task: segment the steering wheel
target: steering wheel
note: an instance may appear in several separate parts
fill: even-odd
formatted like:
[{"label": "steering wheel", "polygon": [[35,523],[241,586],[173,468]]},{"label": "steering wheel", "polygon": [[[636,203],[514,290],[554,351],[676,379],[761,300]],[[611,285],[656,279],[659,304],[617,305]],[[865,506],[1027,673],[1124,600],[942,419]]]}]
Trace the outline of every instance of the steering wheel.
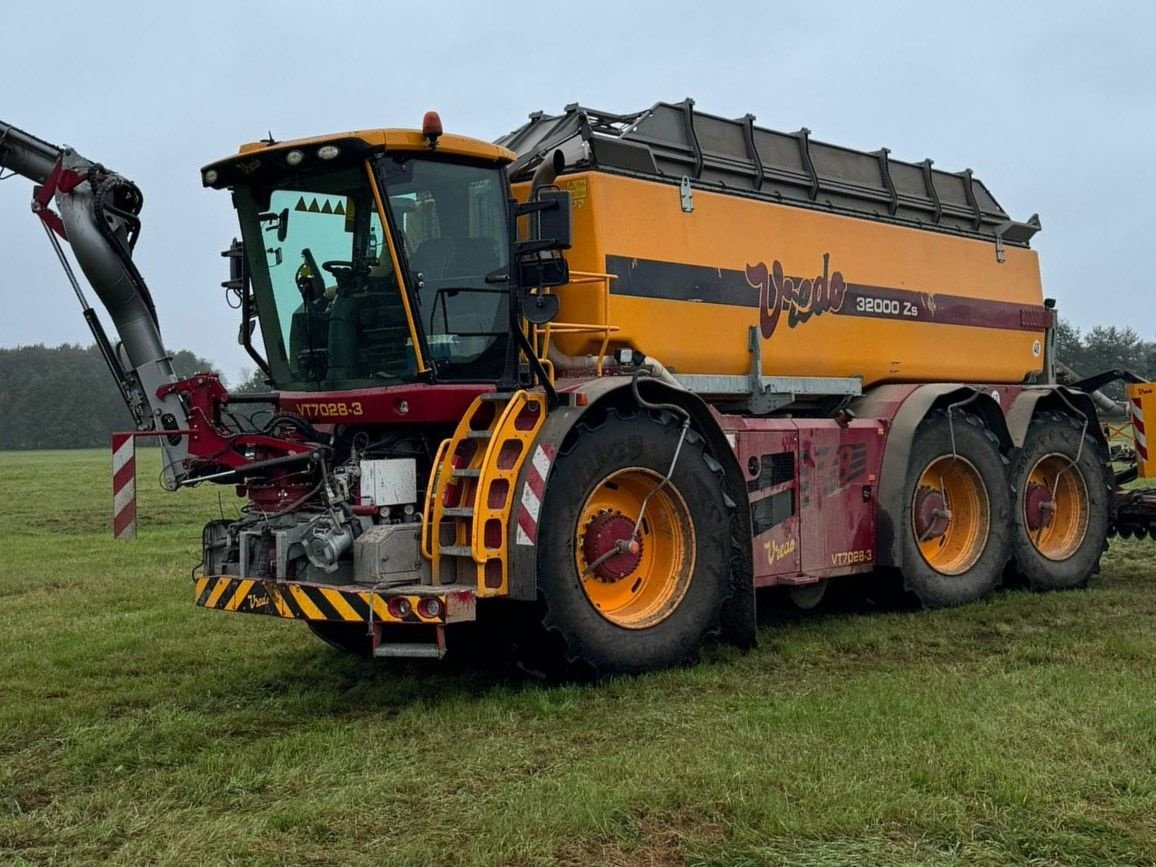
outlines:
[{"label": "steering wheel", "polygon": [[349,271],[350,273],[353,269],[353,262],[345,260],[332,260],[322,263],[321,267],[335,277],[340,276],[339,272]]}]

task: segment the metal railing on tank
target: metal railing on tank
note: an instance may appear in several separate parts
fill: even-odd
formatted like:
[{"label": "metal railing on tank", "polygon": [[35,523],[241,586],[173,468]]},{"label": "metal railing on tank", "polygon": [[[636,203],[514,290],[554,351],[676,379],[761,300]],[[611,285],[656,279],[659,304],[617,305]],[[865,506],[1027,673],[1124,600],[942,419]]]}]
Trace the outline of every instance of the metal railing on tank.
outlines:
[{"label": "metal railing on tank", "polygon": [[[595,360],[595,370],[597,377],[603,374],[603,366],[611,336],[620,330],[619,326],[609,324],[609,300],[611,281],[617,279],[617,275],[597,272],[571,271],[568,286],[597,285],[600,323],[561,322],[557,321],[532,326],[532,337],[541,362],[548,371],[552,382],[554,378],[554,365],[549,359],[551,342],[555,335],[600,334],[602,338]],[[552,294],[548,288],[543,294]]]}]

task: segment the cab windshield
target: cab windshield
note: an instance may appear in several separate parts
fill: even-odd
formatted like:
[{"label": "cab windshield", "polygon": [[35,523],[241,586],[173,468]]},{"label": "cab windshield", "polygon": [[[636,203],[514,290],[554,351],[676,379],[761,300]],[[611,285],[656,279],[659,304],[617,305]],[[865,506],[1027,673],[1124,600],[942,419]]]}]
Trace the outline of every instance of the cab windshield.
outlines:
[{"label": "cab windshield", "polygon": [[261,331],[274,381],[280,389],[314,391],[390,385],[414,380],[418,374],[417,355],[402,296],[407,293],[424,359],[438,381],[498,381],[504,373],[509,342],[507,201],[501,169],[441,161],[425,155],[403,154],[384,156],[376,162],[403,279],[395,272],[387,227],[383,227],[364,165],[343,170],[295,175],[264,189],[237,188],[235,193]]},{"label": "cab windshield", "polygon": [[383,157],[377,165],[392,223],[397,233],[399,255],[404,263],[414,308],[438,379],[496,381],[503,375],[510,336],[508,296],[508,204],[503,175],[500,168],[465,164],[405,153]]},{"label": "cab windshield", "polygon": [[268,202],[259,202],[253,191],[241,188],[236,195],[261,329],[275,383],[281,388],[292,390],[325,390],[392,384],[413,379],[417,369],[398,283],[365,169],[353,168],[344,171],[291,178],[267,192]]}]

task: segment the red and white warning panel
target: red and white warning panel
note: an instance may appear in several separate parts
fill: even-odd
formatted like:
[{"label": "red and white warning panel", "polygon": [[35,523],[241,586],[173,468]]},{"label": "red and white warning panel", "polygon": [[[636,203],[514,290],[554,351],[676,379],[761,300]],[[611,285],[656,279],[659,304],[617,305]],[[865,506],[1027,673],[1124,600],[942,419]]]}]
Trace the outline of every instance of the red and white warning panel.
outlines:
[{"label": "red and white warning panel", "polygon": [[1147,441],[1147,431],[1156,429],[1156,384],[1148,383],[1140,383],[1127,385],[1127,394],[1137,456],[1137,468],[1141,478],[1156,478],[1156,455],[1150,453]]},{"label": "red and white warning panel", "polygon": [[111,439],[113,459],[113,528],[114,538],[126,540],[134,539],[136,535],[135,443],[135,436],[131,433],[113,433]]}]

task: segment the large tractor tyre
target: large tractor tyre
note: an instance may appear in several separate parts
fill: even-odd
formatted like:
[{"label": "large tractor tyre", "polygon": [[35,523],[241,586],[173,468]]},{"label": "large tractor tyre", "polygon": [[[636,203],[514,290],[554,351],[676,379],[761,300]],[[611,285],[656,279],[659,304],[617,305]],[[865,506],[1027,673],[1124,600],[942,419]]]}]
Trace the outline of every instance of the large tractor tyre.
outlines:
[{"label": "large tractor tyre", "polygon": [[1100,557],[1106,546],[1112,481],[1100,452],[1100,446],[1076,419],[1056,413],[1042,413],[1031,423],[1022,448],[1013,463],[1011,478],[1014,495],[1012,544],[1016,567],[1034,590],[1072,589],[1083,586],[1099,569]]},{"label": "large tractor tyre", "polygon": [[924,607],[935,608],[967,604],[987,596],[998,584],[1010,556],[1011,494],[1006,465],[995,436],[976,416],[956,411],[950,417],[943,411],[933,412],[921,423],[915,434],[899,518],[902,546],[902,573],[905,589],[915,594]]},{"label": "large tractor tyre", "polygon": [[[722,468],[705,454],[701,437],[689,429],[682,440],[681,421],[668,414],[623,416],[611,409],[600,424],[580,423],[568,446],[560,452],[545,493],[538,536],[539,591],[545,607],[543,623],[561,671],[568,675],[597,676],[653,670],[693,660],[704,639],[719,631],[720,612],[731,591],[732,549],[729,514]],[[642,506],[649,494],[635,544],[630,544]],[[670,480],[662,483],[674,461]]]},{"label": "large tractor tyre", "polygon": [[354,624],[323,621],[306,621],[306,625],[313,634],[326,644],[338,651],[356,656],[368,658],[372,656],[372,641],[365,624]]}]

